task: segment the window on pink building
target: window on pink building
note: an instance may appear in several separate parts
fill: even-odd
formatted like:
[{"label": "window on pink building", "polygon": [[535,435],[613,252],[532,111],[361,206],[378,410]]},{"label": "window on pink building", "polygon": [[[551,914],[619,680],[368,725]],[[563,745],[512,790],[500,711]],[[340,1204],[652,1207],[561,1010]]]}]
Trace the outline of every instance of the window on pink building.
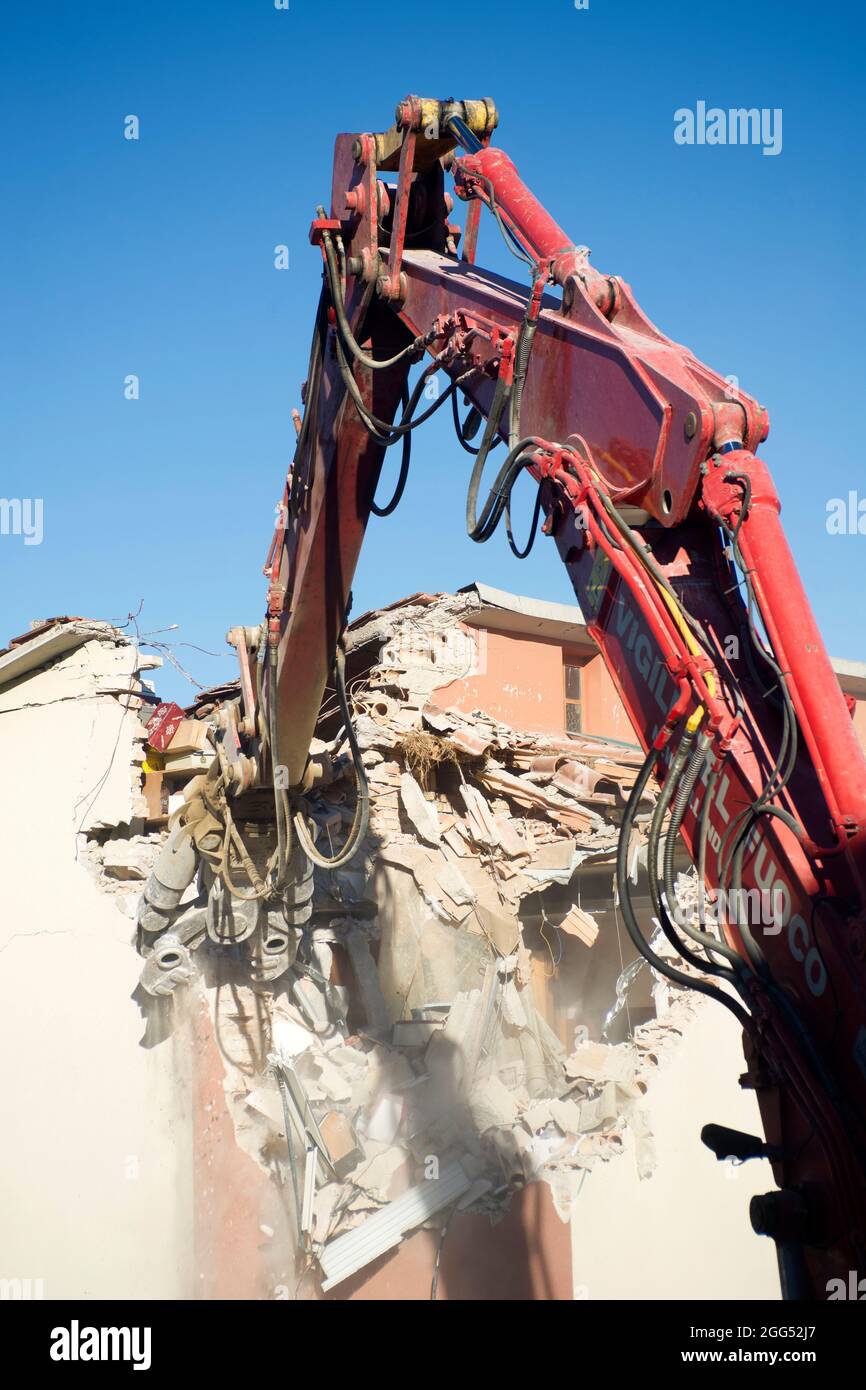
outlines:
[{"label": "window on pink building", "polygon": [[581,667],[572,663],[564,662],[564,679],[565,727],[568,732],[578,733],[582,731],[581,686]]}]

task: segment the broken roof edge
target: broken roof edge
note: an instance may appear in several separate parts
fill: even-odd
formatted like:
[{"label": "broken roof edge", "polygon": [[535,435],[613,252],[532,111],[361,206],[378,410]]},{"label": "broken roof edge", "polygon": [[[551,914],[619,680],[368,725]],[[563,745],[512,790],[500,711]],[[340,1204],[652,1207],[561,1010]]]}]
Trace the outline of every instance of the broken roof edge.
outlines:
[{"label": "broken roof edge", "polygon": [[[457,594],[476,594],[480,604],[466,620],[469,625],[484,626],[499,613],[504,621],[495,623],[503,630],[559,639],[597,649],[597,645],[589,633],[580,606],[536,599],[511,593],[477,581],[473,582],[458,589]],[[866,662],[845,658],[829,656],[830,664],[844,692],[866,699]]]},{"label": "broken roof edge", "polygon": [[418,592],[362,613],[348,625],[355,638],[351,645],[356,646],[375,639],[377,622],[387,615],[408,607],[417,606],[429,607],[437,603],[463,598],[467,611],[459,616],[468,626],[496,628],[503,631],[580,646],[595,651],[597,647],[587,630],[584,618],[578,606],[536,599],[502,590],[478,581],[473,581],[453,591]]},{"label": "broken roof edge", "polygon": [[866,698],[866,663],[849,659],[834,657],[830,657],[831,665],[839,680],[840,685],[844,693],[853,695],[859,698]]},{"label": "broken roof edge", "polygon": [[549,640],[555,640],[597,651],[597,646],[588,632],[582,612],[578,606],[554,601],[536,599],[502,590],[477,580],[457,590],[459,595],[475,595],[478,603],[466,620],[470,626],[491,626],[501,630]]},{"label": "broken roof edge", "polygon": [[129,643],[132,639],[108,621],[80,618],[58,618],[38,626],[30,632],[11,640],[9,646],[0,655],[0,688],[46,665],[59,657],[91,640],[118,643]]}]

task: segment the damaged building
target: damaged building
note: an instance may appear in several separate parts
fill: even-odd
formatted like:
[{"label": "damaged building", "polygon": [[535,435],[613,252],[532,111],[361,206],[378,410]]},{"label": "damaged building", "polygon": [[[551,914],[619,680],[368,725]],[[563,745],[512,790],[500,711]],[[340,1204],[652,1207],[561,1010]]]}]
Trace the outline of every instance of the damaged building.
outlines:
[{"label": "damaged building", "polygon": [[[346,679],[369,795],[369,825],[358,855],[333,869],[311,862],[297,844],[294,905],[278,919],[254,896],[274,846],[273,795],[257,789],[240,798],[230,844],[214,844],[195,880],[166,908],[165,847],[208,842],[208,776],[215,763],[214,722],[238,692],[232,684],[201,692],[185,710],[159,700],[151,674],[160,661],[111,624],[62,617],[31,628],[0,654],[0,715],[15,786],[29,788],[30,804],[5,804],[3,839],[9,859],[3,931],[6,1049],[22,1059],[21,1093],[4,1101],[6,1187],[29,1165],[28,1198],[4,1215],[6,1258],[48,1280],[50,1295],[302,1299],[777,1297],[774,1249],[750,1234],[747,1198],[767,1184],[761,1164],[717,1164],[698,1139],[708,1120],[751,1131],[759,1125],[754,1097],[735,1086],[743,1064],[737,1027],[724,1011],[659,977],[636,954],[619,916],[613,871],[623,810],[643,757],[578,609],[516,597],[476,583],[455,595],[416,595],[353,621],[346,636]],[[353,825],[355,796],[340,708],[327,692],[312,752],[332,773],[308,799],[314,844],[337,857]],[[627,850],[642,927],[661,953],[645,875],[649,796]],[[250,909],[231,911],[208,868],[219,859],[249,894]],[[839,677],[863,721],[866,670],[838,662]],[[695,882],[685,861],[677,885],[684,909],[694,901]],[[716,1209],[711,1252],[701,1236],[707,1202]]]}]

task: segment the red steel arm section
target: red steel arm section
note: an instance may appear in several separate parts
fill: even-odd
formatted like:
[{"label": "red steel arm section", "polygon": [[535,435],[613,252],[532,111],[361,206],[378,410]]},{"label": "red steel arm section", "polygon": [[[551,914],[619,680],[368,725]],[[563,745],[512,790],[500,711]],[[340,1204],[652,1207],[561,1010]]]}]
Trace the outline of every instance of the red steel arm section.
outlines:
[{"label": "red steel arm section", "polygon": [[[773,895],[770,921],[730,912],[721,918],[726,943],[742,962],[748,1008],[746,1084],[756,1089],[779,1188],[755,1210],[756,1225],[775,1237],[802,1289],[824,1298],[827,1278],[866,1272],[866,1132],[866,763],[780,524],[778,495],[756,450],[769,432],[766,411],[654,327],[620,277],[599,274],[522,182],[507,155],[487,144],[496,118],[491,103],[431,103],[408,97],[387,134],[338,137],[330,217],[314,223],[314,239],[339,232],[345,255],[347,310],[368,351],[381,360],[419,337],[482,415],[489,416],[499,373],[512,372],[529,290],[475,266],[475,216],[467,258],[457,260],[442,172],[451,166],[458,197],[487,205],[506,234],[562,291],[542,299],[522,393],[519,434],[533,442],[523,456],[541,491],[545,534],[552,536],[633,726],[663,783],[685,722],[700,726],[709,750],[684,812],[681,832],[696,857],[706,800],[706,883],[726,890],[737,828],[743,826],[742,890]],[[270,617],[280,654],[277,701],[280,758],[297,788],[340,629],[382,456],[347,394],[334,359],[334,324],[323,319],[316,409],[293,466],[288,523],[274,550]],[[409,373],[406,359],[386,371],[353,370],[368,410],[392,421]],[[478,137],[455,159],[447,118],[457,107]],[[746,572],[757,608],[751,627],[740,592]],[[782,673],[772,674],[763,654],[767,638]],[[382,185],[382,171],[398,173],[397,188]],[[435,113],[445,120],[431,135],[426,128]]]}]

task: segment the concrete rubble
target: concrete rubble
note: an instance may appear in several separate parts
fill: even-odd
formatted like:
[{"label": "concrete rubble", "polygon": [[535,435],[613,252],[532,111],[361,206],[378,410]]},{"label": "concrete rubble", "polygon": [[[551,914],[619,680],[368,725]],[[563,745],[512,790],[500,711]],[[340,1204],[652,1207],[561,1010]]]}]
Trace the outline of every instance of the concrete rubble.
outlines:
[{"label": "concrete rubble", "polygon": [[[228,1068],[226,1090],[240,1143],[279,1177],[295,1207],[299,1246],[319,1260],[328,1289],[422,1222],[437,1224],[452,1210],[486,1211],[495,1220],[518,1187],[539,1180],[549,1183],[558,1213],[566,1221],[586,1170],[619,1154],[628,1125],[641,1177],[653,1171],[653,1143],[643,1097],[664,1047],[678,1036],[692,1010],[687,993],[664,989],[661,1015],[637,1027],[627,1043],[591,1042],[587,1028],[576,1030],[577,1047],[564,1046],[533,1001],[533,962],[524,940],[521,905],[555,885],[566,889],[587,865],[613,865],[621,813],[641,760],[639,750],[583,735],[544,736],[517,731],[483,714],[442,707],[435,693],[474,659],[461,637],[461,617],[470,598],[421,596],[355,622],[347,646],[356,734],[371,789],[370,830],[361,855],[342,870],[315,870],[311,922],[297,934],[293,969],[271,986],[268,1069]],[[310,800],[322,852],[336,854],[352,820],[352,781],[347,777]],[[574,887],[574,900],[553,927],[592,951],[600,929]],[[326,703],[318,731],[324,750],[337,759],[348,747]]]}]

